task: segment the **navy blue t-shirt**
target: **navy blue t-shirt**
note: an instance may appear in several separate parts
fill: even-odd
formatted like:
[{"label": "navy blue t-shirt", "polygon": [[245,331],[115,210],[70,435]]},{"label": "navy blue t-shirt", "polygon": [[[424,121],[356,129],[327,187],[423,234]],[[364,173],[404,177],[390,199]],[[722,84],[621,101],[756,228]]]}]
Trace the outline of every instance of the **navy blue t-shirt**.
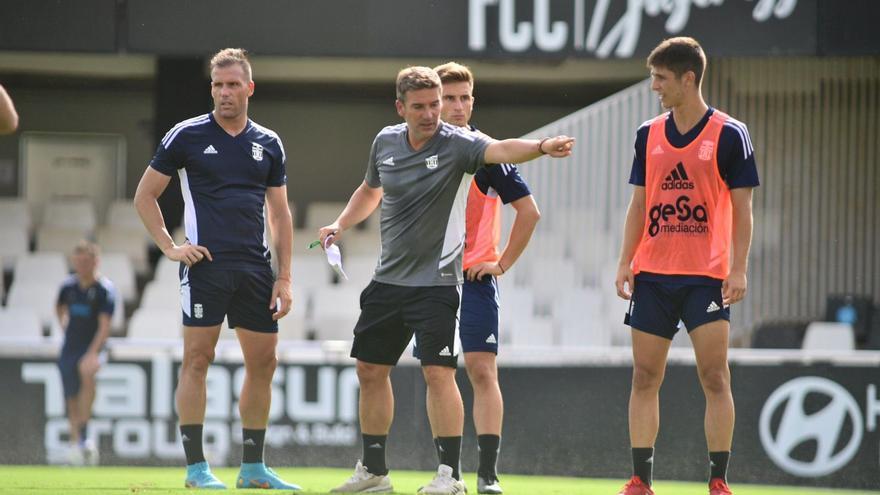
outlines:
[{"label": "navy blue t-shirt", "polygon": [[[720,175],[730,189],[759,186],[759,181],[752,143],[746,125],[730,117],[725,123],[720,134],[716,155]],[[645,186],[647,142],[652,120],[641,125],[637,132],[634,149],[634,155],[629,183],[638,186]],[[677,128],[670,112],[665,123],[665,135],[671,146],[678,148],[685,147],[698,137],[708,122],[715,109],[710,107],[700,121],[691,129],[682,135]],[[666,275],[643,272],[636,276],[640,280],[696,285],[720,285],[721,281],[710,277]]]},{"label": "navy blue t-shirt", "polygon": [[[474,175],[474,180],[479,190],[484,194],[489,195],[489,188],[494,189],[503,203],[508,204],[521,198],[530,195],[531,191],[524,179],[520,174],[516,165],[510,164],[499,164],[478,168]],[[473,125],[469,126],[472,131],[479,132]]]},{"label": "navy blue t-shirt", "polygon": [[185,207],[184,219],[186,235],[189,242],[207,247],[214,261],[201,261],[199,269],[262,269],[269,266],[269,249],[265,238],[264,207],[267,187],[278,187],[286,185],[285,153],[280,139],[275,132],[249,120],[244,130],[236,136],[229,135],[216,121],[211,112],[176,124],[162,139],[150,166],[164,175],[179,174]]},{"label": "navy blue t-shirt", "polygon": [[498,164],[479,168],[474,175],[474,180],[479,190],[484,194],[489,195],[490,188],[497,192],[498,196],[504,204],[508,204],[521,198],[530,195],[531,191],[515,165],[511,164]]},{"label": "navy blue t-shirt", "polygon": [[103,313],[112,316],[115,307],[116,293],[113,284],[106,277],[99,277],[90,287],[82,288],[76,275],[71,275],[62,283],[57,300],[57,306],[66,306],[68,314],[68,323],[66,328],[62,353],[85,353],[98,331],[98,316]]}]

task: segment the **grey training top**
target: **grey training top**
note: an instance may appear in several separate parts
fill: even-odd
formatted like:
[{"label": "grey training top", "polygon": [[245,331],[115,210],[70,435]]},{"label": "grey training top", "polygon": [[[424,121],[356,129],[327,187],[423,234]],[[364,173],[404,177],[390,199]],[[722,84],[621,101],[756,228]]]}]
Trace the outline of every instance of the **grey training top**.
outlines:
[{"label": "grey training top", "polygon": [[376,137],[371,149],[365,180],[370,187],[383,187],[383,195],[380,215],[381,253],[373,279],[378,282],[404,286],[446,286],[462,284],[462,254],[464,249],[466,200],[473,173],[484,164],[485,149],[492,141],[490,137],[440,121],[438,131],[420,150],[414,151],[409,143],[406,123],[384,128]]}]

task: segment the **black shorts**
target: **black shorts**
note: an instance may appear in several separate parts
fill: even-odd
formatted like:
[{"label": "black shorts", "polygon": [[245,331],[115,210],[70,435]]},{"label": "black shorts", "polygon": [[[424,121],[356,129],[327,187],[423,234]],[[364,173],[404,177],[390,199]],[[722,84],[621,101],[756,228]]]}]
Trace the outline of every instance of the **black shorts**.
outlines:
[{"label": "black shorts", "polygon": [[437,365],[456,368],[458,354],[456,333],[461,294],[458,286],[411,287],[398,286],[371,281],[362,293],[360,299],[361,313],[354,330],[354,339],[350,356],[366,363],[395,365],[414,334],[422,365]]},{"label": "black shorts", "polygon": [[704,324],[719,320],[730,320],[729,306],[722,306],[721,286],[694,285],[648,281],[636,279],[628,312],[625,318],[624,323],[638,330],[671,340],[678,330],[679,321],[684,322],[688,332]]},{"label": "black shorts", "polygon": [[269,266],[262,270],[231,270],[207,269],[197,264],[190,268],[181,263],[180,276],[181,307],[183,312],[183,325],[194,327],[208,327],[221,324],[226,316],[230,328],[242,327],[248,330],[267,333],[278,333],[278,324],[271,318],[274,310],[269,308],[274,282],[274,276]]}]

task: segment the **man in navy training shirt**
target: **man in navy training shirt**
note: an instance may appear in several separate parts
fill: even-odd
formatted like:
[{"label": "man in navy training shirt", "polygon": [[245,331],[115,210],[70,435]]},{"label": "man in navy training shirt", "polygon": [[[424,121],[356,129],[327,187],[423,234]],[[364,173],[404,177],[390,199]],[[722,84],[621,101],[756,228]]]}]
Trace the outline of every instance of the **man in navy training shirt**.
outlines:
[{"label": "man in navy training shirt", "polygon": [[[166,257],[181,262],[180,272],[184,354],[176,396],[181,436],[187,460],[186,486],[192,488],[226,488],[211,472],[201,448],[206,401],[206,378],[224,317],[236,332],[242,350],[246,371],[239,404],[243,433],[243,457],[236,488],[300,489],[295,485],[285,482],[263,463],[263,449],[271,398],[271,382],[276,366],[277,320],[289,313],[292,303],[290,265],[293,227],[287,201],[285,155],[281,141],[277,134],[247,118],[248,100],[254,91],[251,68],[244,49],[223,49],[211,59],[211,93],[214,103],[214,111],[179,123],[164,136],[136,191],[135,205],[147,229]],[[157,200],[175,173],[179,175],[185,206],[186,243],[177,246],[167,231]],[[264,204],[268,209],[268,221],[279,258],[277,276],[272,274],[269,249],[264,236]]]},{"label": "man in navy training shirt", "polygon": [[95,441],[87,438],[87,428],[96,391],[96,374],[103,360],[102,350],[110,332],[111,317],[114,310],[116,296],[114,287],[107,278],[99,276],[97,271],[99,252],[96,245],[83,241],[75,247],[72,258],[75,273],[67,277],[60,288],[56,305],[56,311],[59,322],[64,331],[64,341],[58,363],[61,375],[70,429],[70,462],[76,466],[84,463],[97,464],[98,451]]}]

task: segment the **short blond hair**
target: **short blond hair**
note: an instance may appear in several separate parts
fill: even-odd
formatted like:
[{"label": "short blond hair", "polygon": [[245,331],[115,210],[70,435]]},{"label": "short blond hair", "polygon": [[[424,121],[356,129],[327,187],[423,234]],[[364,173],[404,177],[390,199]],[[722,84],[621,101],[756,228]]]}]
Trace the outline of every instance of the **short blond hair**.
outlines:
[{"label": "short blond hair", "polygon": [[100,247],[96,244],[87,240],[83,239],[76,243],[73,249],[73,254],[75,255],[86,254],[96,258],[100,256]]},{"label": "short blond hair", "polygon": [[398,100],[404,101],[406,93],[413,90],[439,88],[442,84],[439,76],[434,70],[428,67],[418,66],[413,66],[402,69],[398,74],[396,81],[396,96]]},{"label": "short blond hair", "polygon": [[210,64],[211,72],[216,68],[224,68],[238,63],[243,69],[248,81],[252,81],[252,71],[250,63],[248,59],[248,53],[245,49],[237,48],[226,48],[216,53],[211,59]]},{"label": "short blond hair", "polygon": [[473,89],[474,83],[474,78],[472,72],[469,67],[466,66],[453,61],[438,66],[434,68],[441,80],[443,84],[459,82],[466,82],[470,84]]}]

